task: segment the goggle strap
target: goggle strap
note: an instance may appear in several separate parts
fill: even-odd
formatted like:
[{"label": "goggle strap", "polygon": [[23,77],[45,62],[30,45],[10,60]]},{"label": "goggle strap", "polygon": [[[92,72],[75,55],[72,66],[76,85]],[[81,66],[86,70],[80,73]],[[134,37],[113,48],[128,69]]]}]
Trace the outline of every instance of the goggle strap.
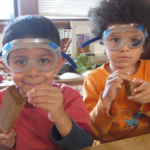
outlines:
[{"label": "goggle strap", "polygon": [[9,69],[6,67],[2,60],[0,60],[0,64],[4,67],[7,72],[10,73]]},{"label": "goggle strap", "polygon": [[137,46],[141,44],[142,40],[138,42],[139,43],[133,44],[133,46]]},{"label": "goggle strap", "polygon": [[7,51],[8,49],[12,47],[12,46],[10,42],[6,44],[5,43],[3,50]]},{"label": "goggle strap", "polygon": [[96,37],[88,41],[81,45],[82,49],[83,48],[92,43],[98,40],[102,39],[102,36],[97,36],[99,37]]},{"label": "goggle strap", "polygon": [[74,70],[77,69],[77,65],[75,63],[68,55],[61,51],[61,53],[62,57],[63,57],[69,61]]}]

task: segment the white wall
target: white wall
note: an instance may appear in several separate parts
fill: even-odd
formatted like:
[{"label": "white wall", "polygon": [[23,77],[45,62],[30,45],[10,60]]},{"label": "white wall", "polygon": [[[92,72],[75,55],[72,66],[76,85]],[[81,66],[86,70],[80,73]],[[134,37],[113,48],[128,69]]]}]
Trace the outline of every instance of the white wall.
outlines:
[{"label": "white wall", "polygon": [[99,41],[97,41],[93,43],[93,52],[96,54],[103,54],[104,52],[103,47],[104,46],[100,44]]},{"label": "white wall", "polygon": [[[72,36],[71,34],[72,38],[72,53],[71,51],[72,57],[75,57],[77,50],[76,39],[77,41],[76,36],[78,34],[89,34],[89,37],[90,35],[92,39],[90,28],[89,25],[89,21],[71,21],[70,24],[71,22],[71,26],[72,34],[71,32]],[[90,49],[91,53],[99,54],[103,54],[103,46],[99,44],[99,41],[97,41],[95,42],[90,44]]]}]

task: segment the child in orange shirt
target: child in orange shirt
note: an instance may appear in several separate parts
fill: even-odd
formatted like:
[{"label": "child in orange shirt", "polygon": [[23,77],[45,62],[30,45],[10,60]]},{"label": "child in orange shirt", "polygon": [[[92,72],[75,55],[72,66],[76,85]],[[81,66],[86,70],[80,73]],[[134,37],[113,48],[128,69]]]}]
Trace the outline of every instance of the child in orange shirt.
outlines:
[{"label": "child in orange shirt", "polygon": [[[150,64],[150,60],[141,60],[140,58],[141,54],[147,50],[149,46],[150,40],[149,36],[150,30],[150,22],[149,15],[150,5],[150,1],[146,0],[102,0],[97,7],[91,9],[90,14],[90,18],[91,28],[93,33],[96,38],[88,42],[89,43],[99,39],[105,51],[110,62],[109,62],[98,68],[91,71],[91,72],[86,78],[84,84],[84,101],[88,110],[90,114],[91,120],[91,127],[94,139],[98,140],[102,143],[116,140],[140,135],[150,133]],[[130,80],[140,85],[136,88],[132,90],[137,94],[133,96],[127,96],[126,93],[124,83]],[[84,46],[87,44],[85,42]]]}]

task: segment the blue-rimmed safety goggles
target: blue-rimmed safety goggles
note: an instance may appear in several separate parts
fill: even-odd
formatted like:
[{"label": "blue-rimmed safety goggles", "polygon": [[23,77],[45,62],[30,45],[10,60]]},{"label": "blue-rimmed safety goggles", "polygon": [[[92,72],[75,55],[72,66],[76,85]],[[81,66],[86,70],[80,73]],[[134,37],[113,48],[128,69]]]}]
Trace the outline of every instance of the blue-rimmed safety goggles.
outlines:
[{"label": "blue-rimmed safety goggles", "polygon": [[[17,39],[10,42],[5,45],[2,50],[2,60],[4,64],[8,69],[9,70],[13,72],[22,72],[26,70],[30,65],[34,65],[36,69],[37,69],[40,71],[49,71],[55,67],[57,65],[60,58],[63,57],[69,61],[74,69],[78,68],[77,67],[73,60],[67,55],[60,50],[62,49],[53,42],[47,39],[39,38],[25,38],[23,39]],[[18,54],[17,51],[18,50],[24,49],[31,50],[35,48],[37,48],[37,52],[41,53],[40,52],[40,49],[44,49],[45,53],[49,54],[45,57],[38,55],[37,58],[29,57],[20,55],[16,56]],[[13,61],[9,62],[9,54],[11,54],[15,55],[15,56]],[[18,52],[20,52],[19,50]]]},{"label": "blue-rimmed safety goggles", "polygon": [[82,49],[83,48],[89,44],[94,42],[98,40],[100,40],[105,46],[111,50],[116,50],[120,49],[123,45],[125,43],[129,48],[134,49],[139,47],[143,45],[145,41],[148,36],[148,33],[146,29],[144,31],[144,28],[140,25],[132,24],[128,24],[130,25],[117,25],[109,27],[108,29],[104,31],[102,37],[100,36],[97,37],[88,41],[82,45]]}]

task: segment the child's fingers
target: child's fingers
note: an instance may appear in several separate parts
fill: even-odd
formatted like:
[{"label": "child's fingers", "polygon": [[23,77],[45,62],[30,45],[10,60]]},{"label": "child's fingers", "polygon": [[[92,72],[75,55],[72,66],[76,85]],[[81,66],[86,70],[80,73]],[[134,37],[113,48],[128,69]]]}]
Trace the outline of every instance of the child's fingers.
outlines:
[{"label": "child's fingers", "polygon": [[116,86],[116,88],[121,86],[122,88],[123,80],[122,79],[118,77],[115,77],[106,81],[107,82],[106,86],[113,86],[114,90]]},{"label": "child's fingers", "polygon": [[42,108],[43,109],[47,111],[45,112],[51,111],[55,111],[55,104],[44,103],[42,102],[40,103],[34,103],[33,105],[38,108]]},{"label": "child's fingers", "polygon": [[129,77],[127,75],[123,74],[119,74],[118,76],[111,77],[113,76],[108,77],[106,82],[109,84],[114,83],[118,83],[122,85],[123,85],[125,80],[129,80]]},{"label": "child's fingers", "polygon": [[138,84],[142,84],[132,90],[136,93],[138,93],[142,91],[147,91],[147,93],[149,93],[148,89],[150,88],[150,83],[143,81],[145,82],[142,81]]},{"label": "child's fingers", "polygon": [[38,97],[39,96],[43,96],[47,95],[56,97],[57,96],[62,93],[60,92],[59,88],[55,87],[50,87],[52,86],[48,87],[45,87],[47,88],[43,87],[39,89],[35,89],[35,88],[28,92],[27,95],[28,98]]},{"label": "child's fingers", "polygon": [[1,132],[0,136],[0,140],[4,140],[13,139],[16,135],[16,133],[14,129],[12,129],[12,131],[7,134],[2,134]]},{"label": "child's fingers", "polygon": [[52,88],[58,88],[56,87],[55,87],[49,84],[42,84],[32,89],[31,91],[36,91],[40,90],[44,89],[43,90],[48,88],[52,89],[50,88],[54,89]]},{"label": "child's fingers", "polygon": [[129,74],[119,73],[121,72],[116,72],[115,74],[111,74],[109,77],[109,79],[112,79],[117,77],[118,79],[122,79],[122,81],[126,80],[130,80],[130,78]]},{"label": "child's fingers", "polygon": [[135,84],[136,83],[140,85],[146,82],[145,80],[137,78],[135,78],[132,80]]},{"label": "child's fingers", "polygon": [[[135,92],[136,90],[136,95],[132,96],[129,96],[128,99],[132,100],[139,103],[144,103],[148,102],[149,104],[150,100],[150,91],[149,93],[150,88],[148,88],[144,82],[142,85],[134,89]],[[145,85],[143,85],[144,83]]]},{"label": "child's fingers", "polygon": [[141,96],[143,95],[138,94],[134,96],[129,96],[129,98],[128,99],[141,104],[148,103],[150,103],[150,95],[149,94],[147,95]]},{"label": "child's fingers", "polygon": [[9,141],[8,140],[7,147],[8,147],[12,148],[14,145],[16,141],[15,137],[14,139],[13,139]]},{"label": "child's fingers", "polygon": [[117,82],[113,80],[111,81],[109,80],[106,84],[103,95],[103,99],[115,100],[113,99],[115,98],[117,93],[119,92],[122,87],[122,84],[117,81]]},{"label": "child's fingers", "polygon": [[64,113],[65,112],[63,106],[63,104],[59,105],[51,104],[42,103],[33,104],[36,106],[34,107],[40,108],[45,110],[48,114],[49,119],[54,122],[56,121],[56,119],[60,118]]},{"label": "child's fingers", "polygon": [[8,136],[6,134],[0,133],[0,140],[7,140],[8,138]]},{"label": "child's fingers", "polygon": [[10,133],[10,137],[13,138],[16,136],[16,132],[13,128]]},{"label": "child's fingers", "polygon": [[12,148],[14,145],[16,140],[15,136],[16,138],[16,133],[14,129],[9,133],[7,134],[0,134],[0,147],[4,147],[8,149]]},{"label": "child's fingers", "polygon": [[123,85],[125,80],[129,80],[129,72],[128,74],[127,70],[123,69],[119,69],[121,70],[118,70],[108,76],[106,80],[106,84],[105,89],[103,95],[103,99],[115,100],[113,99],[115,98],[117,93],[119,92]]},{"label": "child's fingers", "polygon": [[[34,88],[29,91],[28,91],[26,95],[27,95],[28,98],[30,96],[29,92],[30,94],[32,91],[32,93],[37,91],[49,89],[50,90],[51,89],[52,91],[55,87],[47,84],[42,84]],[[57,88],[58,87],[56,87],[56,88]]]},{"label": "child's fingers", "polygon": [[31,91],[31,93],[29,92],[27,96],[28,97],[28,101],[35,102],[33,101],[42,102],[47,102],[54,103],[58,101],[59,100],[63,100],[63,94],[59,91],[60,92],[52,91],[46,90],[48,91],[40,91],[32,93]]},{"label": "child's fingers", "polygon": [[30,103],[43,103],[44,102],[45,103],[54,104],[58,102],[56,98],[55,97],[44,95],[46,96],[38,96],[33,98],[29,98],[28,101]]}]

